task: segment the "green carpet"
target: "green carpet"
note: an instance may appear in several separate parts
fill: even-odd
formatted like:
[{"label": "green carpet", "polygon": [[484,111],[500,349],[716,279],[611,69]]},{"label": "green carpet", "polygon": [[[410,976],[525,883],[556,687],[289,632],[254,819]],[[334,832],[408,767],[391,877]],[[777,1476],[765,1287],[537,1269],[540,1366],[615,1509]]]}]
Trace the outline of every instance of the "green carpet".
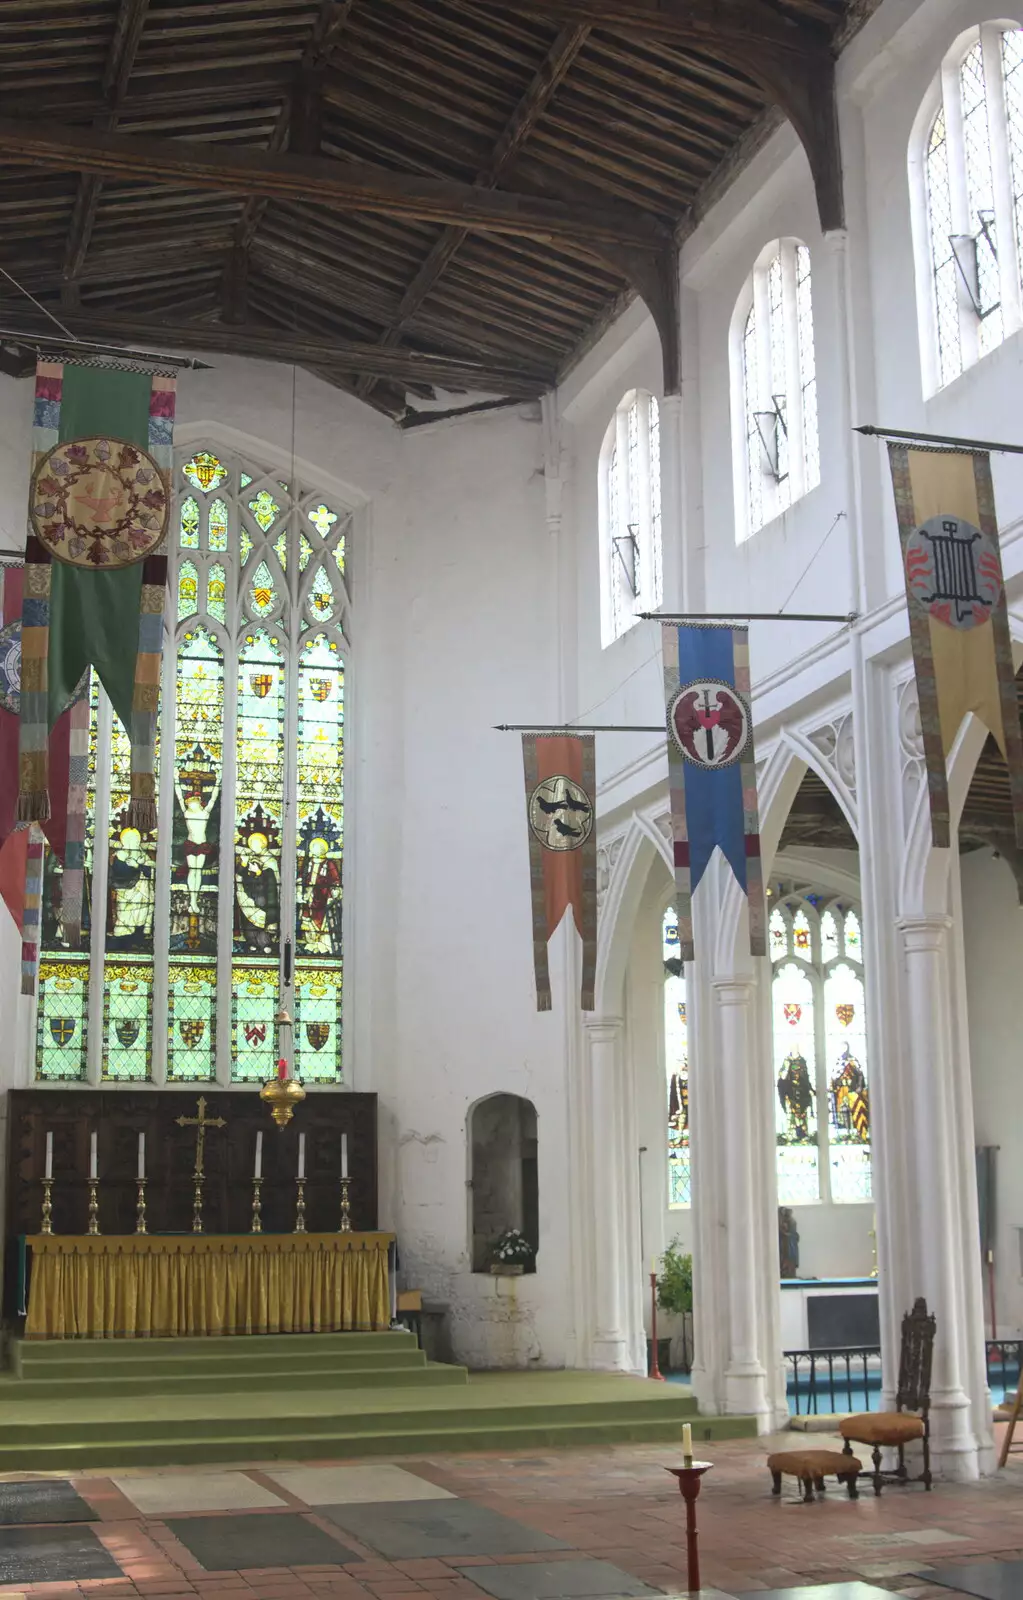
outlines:
[{"label": "green carpet", "polygon": [[11,1351],[12,1374],[0,1377],[0,1470],[79,1470],[123,1466],[345,1457],[524,1448],[633,1441],[680,1441],[682,1422],[691,1421],[696,1440],[750,1435],[755,1430],[750,1418],[700,1418],[688,1390],[639,1378],[579,1371],[468,1374],[463,1368],[427,1363],[409,1333],[144,1341],[14,1342]]}]

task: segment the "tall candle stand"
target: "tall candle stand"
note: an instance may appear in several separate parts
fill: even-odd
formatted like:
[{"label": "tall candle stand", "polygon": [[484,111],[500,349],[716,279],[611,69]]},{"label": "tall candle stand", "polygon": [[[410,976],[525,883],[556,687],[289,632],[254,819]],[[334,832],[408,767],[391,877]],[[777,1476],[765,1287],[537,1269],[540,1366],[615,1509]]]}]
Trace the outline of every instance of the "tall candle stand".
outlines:
[{"label": "tall candle stand", "polygon": [[89,1235],[98,1235],[100,1231],[98,1219],[98,1181],[90,1178],[89,1185],[88,1214],[89,1218],[87,1231]]},{"label": "tall candle stand", "polygon": [[261,1211],[261,1189],[263,1181],[261,1177],[254,1177],[252,1181],[253,1185],[252,1216],[250,1231],[254,1234],[262,1234]]},{"label": "tall candle stand", "polygon": [[686,1507],[687,1564],[688,1572],[688,1589],[691,1594],[698,1594],[701,1589],[695,1503],[700,1491],[702,1477],[711,1467],[712,1463],[695,1461],[687,1456],[683,1468],[665,1468],[677,1479]]},{"label": "tall candle stand", "polygon": [[651,1295],[651,1362],[648,1376],[652,1379],[664,1381],[664,1377],[659,1368],[658,1349],[657,1308],[658,1290],[658,1281],[656,1271],[652,1271],[650,1275]]},{"label": "tall candle stand", "polygon": [[304,1179],[296,1179],[297,1193],[296,1208],[295,1233],[306,1233],[305,1210],[305,1199],[304,1195],[305,1183]]},{"label": "tall candle stand", "polygon": [[137,1182],[136,1234],[147,1234],[145,1190],[147,1180],[141,1177]]},{"label": "tall candle stand", "polygon": [[341,1195],[341,1203],[339,1233],[347,1233],[352,1231],[349,1194],[351,1181],[346,1175],[340,1179]]},{"label": "tall candle stand", "polygon": [[45,1235],[52,1234],[52,1213],[51,1194],[53,1183],[53,1179],[44,1179],[42,1183],[43,1195],[40,1232]]}]

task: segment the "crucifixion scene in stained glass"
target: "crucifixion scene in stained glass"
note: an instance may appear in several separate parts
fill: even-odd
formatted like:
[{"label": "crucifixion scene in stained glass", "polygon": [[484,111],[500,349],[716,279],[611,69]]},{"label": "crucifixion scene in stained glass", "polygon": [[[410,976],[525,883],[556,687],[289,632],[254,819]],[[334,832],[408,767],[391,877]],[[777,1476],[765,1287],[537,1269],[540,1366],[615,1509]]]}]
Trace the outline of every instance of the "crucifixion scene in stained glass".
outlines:
[{"label": "crucifixion scene in stained glass", "polygon": [[344,576],[348,512],[319,488],[211,446],[182,453],[177,467],[174,536],[169,542],[171,596],[159,716],[157,828],[143,834],[129,822],[129,743],[97,680],[92,687],[83,928],[78,947],[70,949],[61,930],[61,865],[49,851],[45,861],[36,1053],[37,1077],[50,1081],[220,1082],[265,1080],[275,1071],[278,1042],[275,1017],[282,1004],[295,1016],[294,1071],[320,1083],[340,1083],[343,1075],[343,748],[347,597]]}]

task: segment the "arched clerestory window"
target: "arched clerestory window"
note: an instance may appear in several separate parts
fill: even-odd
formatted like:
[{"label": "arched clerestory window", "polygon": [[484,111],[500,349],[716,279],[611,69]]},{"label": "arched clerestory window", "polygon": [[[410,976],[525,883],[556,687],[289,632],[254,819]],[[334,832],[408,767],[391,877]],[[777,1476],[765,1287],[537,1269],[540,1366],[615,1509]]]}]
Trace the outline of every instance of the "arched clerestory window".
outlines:
[{"label": "arched clerestory window", "polygon": [[733,364],[736,398],[736,526],[739,539],[753,534],[818,485],[820,478],[817,388],[814,343],[810,251],[796,239],[783,239],[769,246],[760,257],[739,298],[735,325],[736,341]]},{"label": "arched clerestory window", "polygon": [[923,345],[926,388],[931,392],[946,385],[1023,325],[1021,310],[1023,257],[1023,31],[993,21],[962,34],[946,57],[926,99],[910,153],[911,170],[919,178],[916,216],[926,220],[916,233],[922,271],[917,274],[926,298]]},{"label": "arched clerestory window", "polygon": [[46,861],[36,1031],[36,1076],[40,1081],[247,1082],[272,1076],[276,1055],[275,1015],[282,1002],[294,1018],[294,1071],[307,1081],[342,1081],[342,865],[347,513],[328,496],[248,458],[212,448],[178,453],[175,516],[169,541],[170,569],[158,747],[159,827],[145,836],[127,825],[129,741],[92,675],[83,944],[69,949],[60,922],[60,864],[51,856]]},{"label": "arched clerestory window", "polygon": [[647,391],[633,390],[624,396],[607,431],[600,459],[600,522],[603,533],[601,563],[603,579],[602,638],[605,646],[624,634],[644,612],[659,608],[663,596],[661,518],[660,417],[657,399]]},{"label": "arched clerestory window", "polygon": [[772,964],[772,1007],[779,1204],[790,1206],[829,1200],[836,1203],[866,1202],[871,1199],[870,1110],[861,924],[858,909],[851,901],[804,891],[774,897],[769,923],[769,947]]}]

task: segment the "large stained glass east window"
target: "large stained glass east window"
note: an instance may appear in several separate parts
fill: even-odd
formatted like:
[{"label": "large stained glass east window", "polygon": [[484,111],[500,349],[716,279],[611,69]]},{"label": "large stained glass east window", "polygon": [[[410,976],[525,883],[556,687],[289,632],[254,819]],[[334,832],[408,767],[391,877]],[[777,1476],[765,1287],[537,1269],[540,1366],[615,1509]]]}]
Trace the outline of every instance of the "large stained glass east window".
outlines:
[{"label": "large stained glass east window", "polygon": [[664,1028],[667,1089],[669,1203],[670,1207],[684,1207],[691,1203],[689,1109],[688,1027],[684,970],[680,957],[680,946],[676,911],[672,905],[665,913],[662,929],[664,972]]},{"label": "large stained glass east window", "polygon": [[36,1034],[37,1078],[54,1081],[121,1080],[189,1083],[263,1080],[274,1071],[278,1049],[275,1017],[282,1004],[294,1016],[295,1069],[309,1081],[342,1081],[342,941],[343,723],[348,594],[344,574],[349,515],[317,486],[306,485],[211,446],[181,454],[178,464],[160,720],[159,827],[143,836],[127,822],[129,741],[98,684],[93,683],[83,931],[80,947],[69,949],[60,922],[60,864],[47,857]]},{"label": "large stained glass east window", "polygon": [[774,970],[772,992],[779,1203],[790,1206],[830,1199],[837,1203],[868,1202],[871,1198],[870,1125],[864,983],[859,916],[852,904],[813,893],[776,893],[769,924],[769,948]]}]

